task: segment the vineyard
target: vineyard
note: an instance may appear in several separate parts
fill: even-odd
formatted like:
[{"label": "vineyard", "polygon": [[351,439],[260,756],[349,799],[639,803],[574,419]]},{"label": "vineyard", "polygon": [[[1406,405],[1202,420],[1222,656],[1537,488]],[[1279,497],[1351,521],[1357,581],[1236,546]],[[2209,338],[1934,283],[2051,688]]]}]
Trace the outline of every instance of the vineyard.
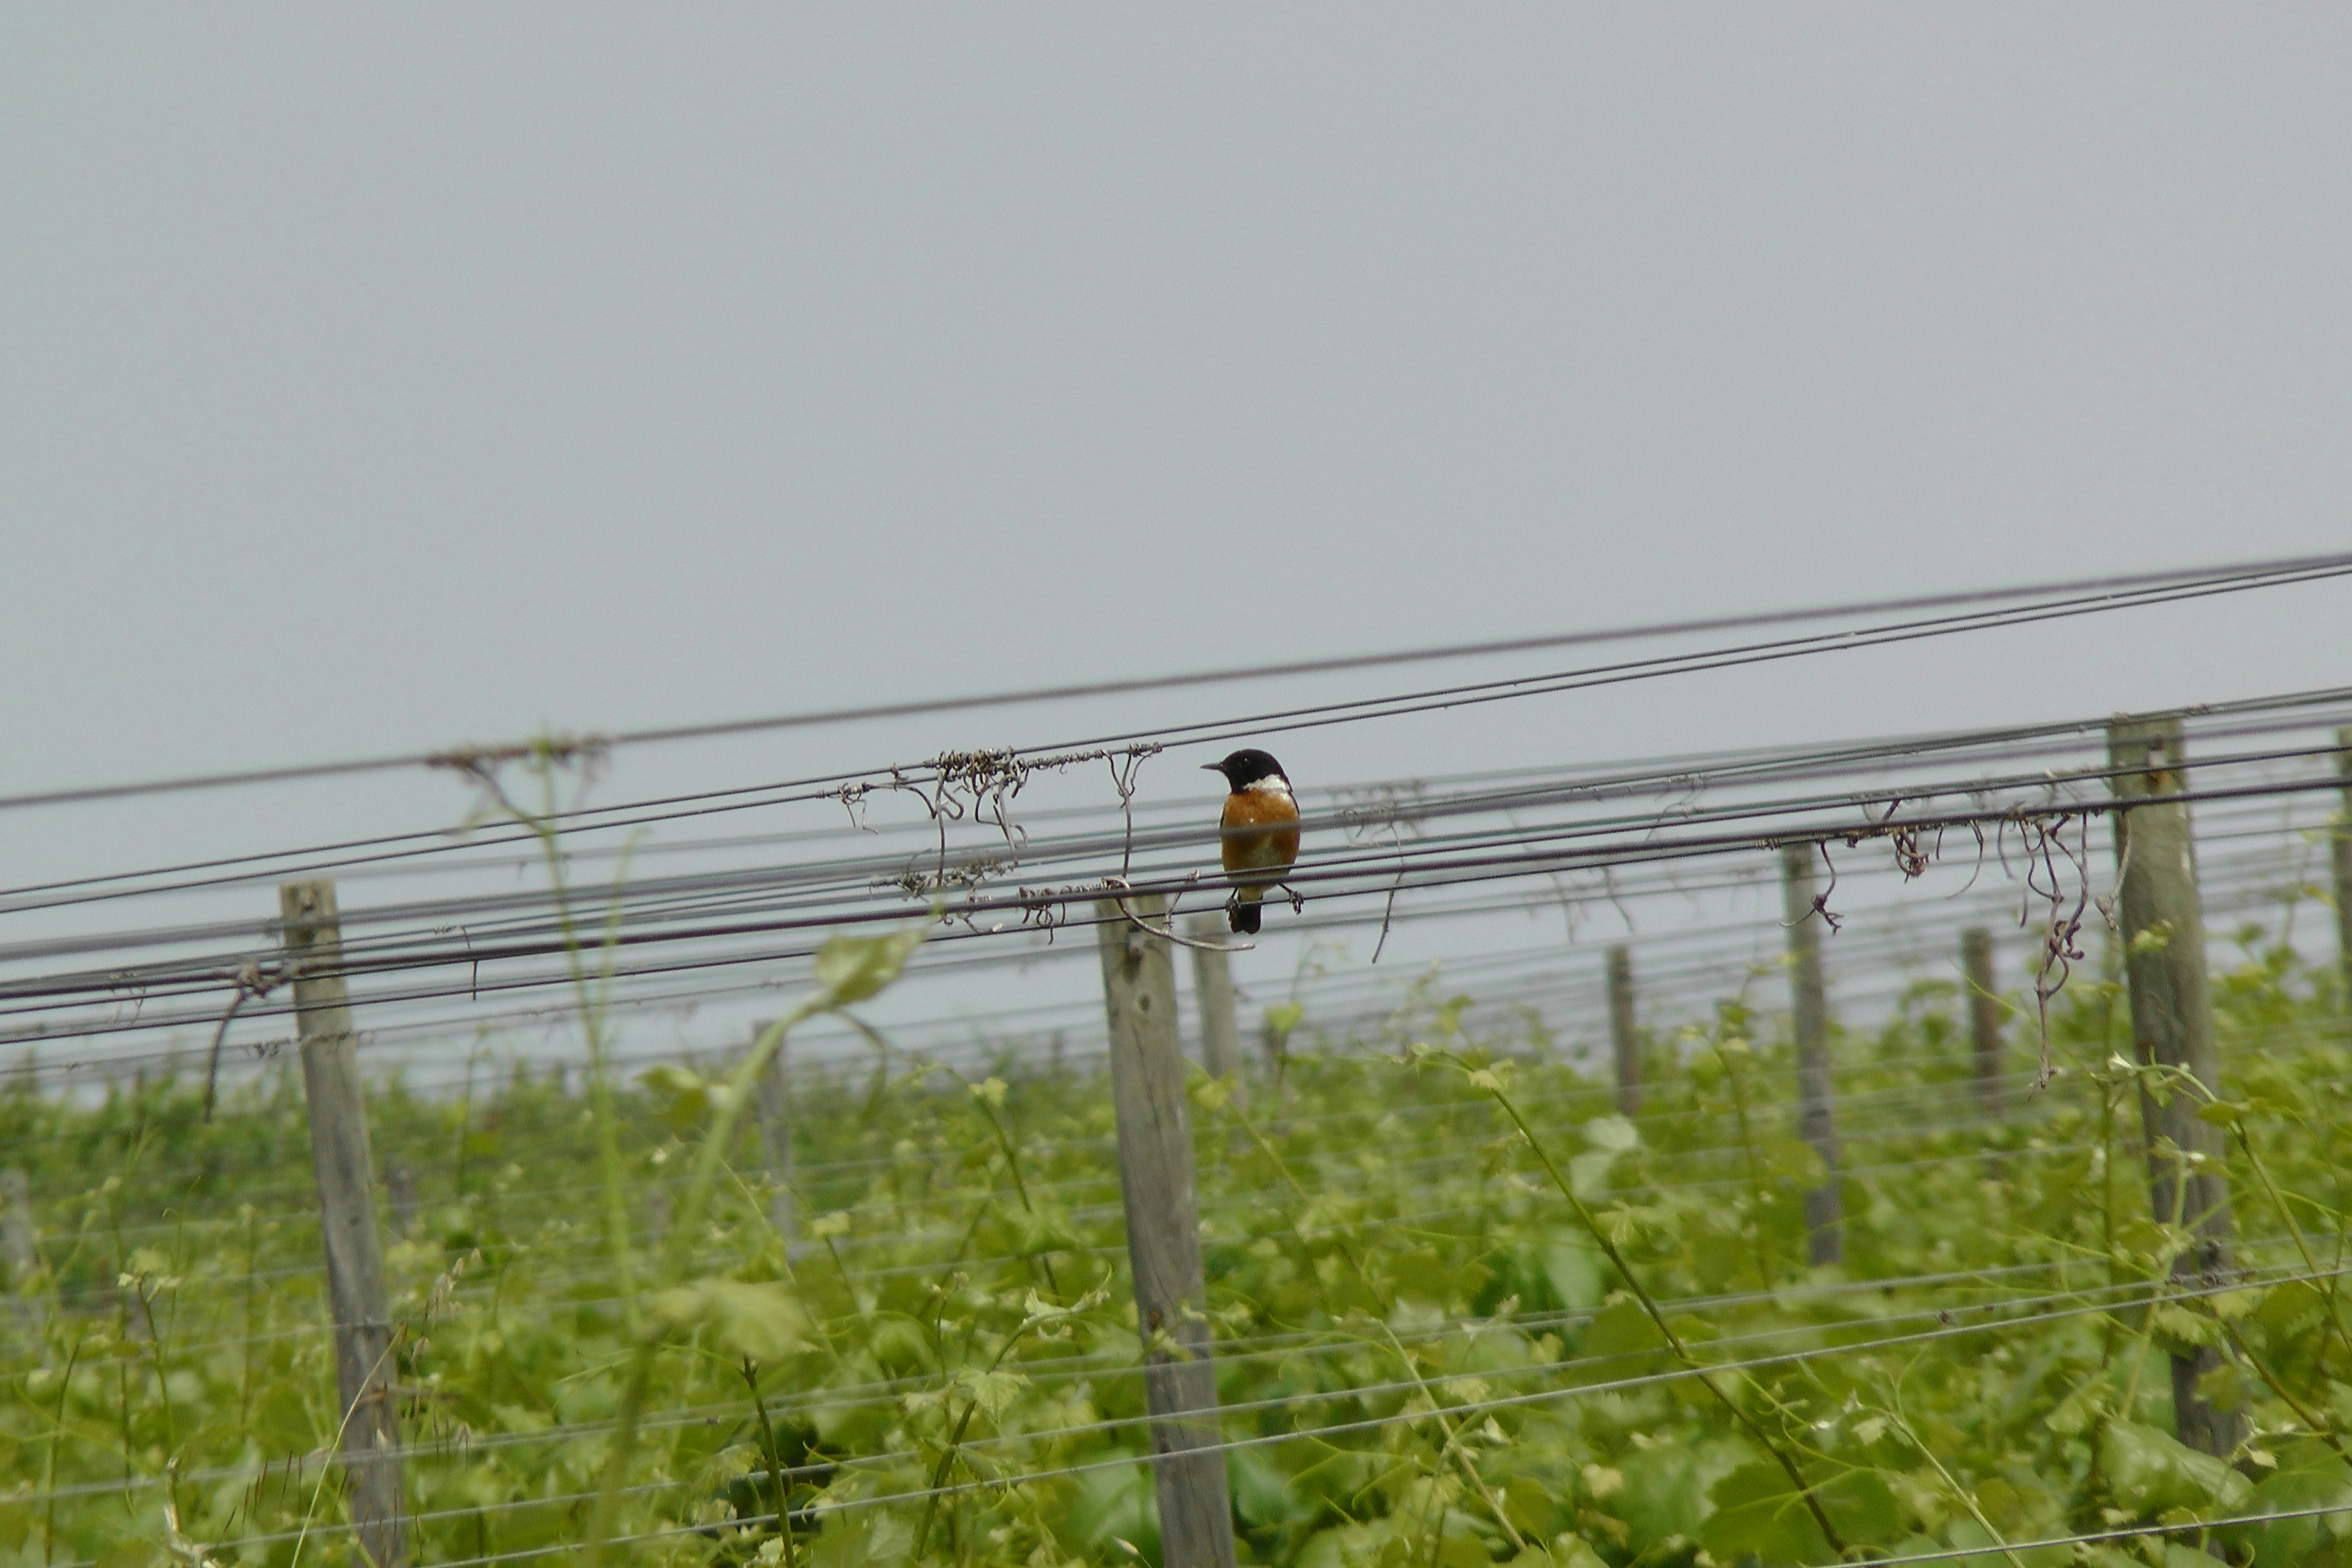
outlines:
[{"label": "vineyard", "polygon": [[467,826],[8,890],[0,999],[19,1059],[0,1085],[0,1564],[593,1563],[1526,1565],[2352,1563],[2352,1157],[2349,691],[2303,690],[2189,712],[1301,788],[1307,846],[1255,947],[1217,918],[1215,799],[1158,771],[1160,752],[1307,728],[2344,573],[2331,561],[1882,614],[1674,655],[1136,734],[610,805],[585,793],[609,737],[423,759],[471,792]]}]

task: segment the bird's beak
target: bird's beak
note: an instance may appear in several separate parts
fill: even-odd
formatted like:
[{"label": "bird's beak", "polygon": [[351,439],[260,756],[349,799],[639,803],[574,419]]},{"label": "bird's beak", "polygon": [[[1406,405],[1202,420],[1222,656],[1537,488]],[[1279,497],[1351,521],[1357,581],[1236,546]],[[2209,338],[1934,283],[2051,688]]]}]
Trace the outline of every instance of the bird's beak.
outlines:
[{"label": "bird's beak", "polygon": [[1222,765],[1214,763],[1210,764],[1202,764],[1202,771],[1222,772]]}]

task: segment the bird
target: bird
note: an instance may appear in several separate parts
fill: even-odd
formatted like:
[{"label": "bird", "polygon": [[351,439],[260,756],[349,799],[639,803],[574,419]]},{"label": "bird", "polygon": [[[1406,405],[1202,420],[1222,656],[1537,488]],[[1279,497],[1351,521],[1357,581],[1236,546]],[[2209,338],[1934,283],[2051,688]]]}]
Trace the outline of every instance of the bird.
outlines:
[{"label": "bird", "polygon": [[1263,749],[1244,748],[1203,767],[1224,776],[1230,789],[1221,813],[1221,861],[1235,890],[1226,908],[1230,930],[1238,934],[1256,934],[1261,929],[1261,901],[1265,888],[1277,883],[1296,860],[1299,847],[1298,808],[1282,764]]}]

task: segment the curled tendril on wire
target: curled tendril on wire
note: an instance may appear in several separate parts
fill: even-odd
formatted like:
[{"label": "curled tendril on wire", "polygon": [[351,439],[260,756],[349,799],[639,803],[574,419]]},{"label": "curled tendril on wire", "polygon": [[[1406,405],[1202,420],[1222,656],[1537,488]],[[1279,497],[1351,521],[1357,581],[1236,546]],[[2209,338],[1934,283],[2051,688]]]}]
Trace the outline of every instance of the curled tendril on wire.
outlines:
[{"label": "curled tendril on wire", "polygon": [[[911,795],[921,805],[937,835],[934,866],[927,875],[910,865],[903,875],[877,879],[874,886],[898,886],[913,897],[927,897],[952,889],[975,891],[992,877],[1018,867],[1028,841],[1027,832],[1013,816],[1013,803],[1033,776],[1095,761],[1108,762],[1132,837],[1131,805],[1140,763],[1165,749],[1156,742],[1030,756],[1012,748],[944,751],[919,764],[892,766],[886,776],[846,783],[827,793],[843,805],[856,827],[868,832],[867,804],[876,790]],[[950,862],[950,826],[966,821],[992,826],[1007,853],[955,865]]]},{"label": "curled tendril on wire", "polygon": [[230,1002],[218,1022],[208,1049],[202,1121],[210,1123],[216,1102],[217,1077],[222,1049],[229,1026],[247,1001],[266,998],[269,993],[295,977],[297,965],[286,964],[266,970],[258,961],[249,961],[229,975],[235,989]]}]

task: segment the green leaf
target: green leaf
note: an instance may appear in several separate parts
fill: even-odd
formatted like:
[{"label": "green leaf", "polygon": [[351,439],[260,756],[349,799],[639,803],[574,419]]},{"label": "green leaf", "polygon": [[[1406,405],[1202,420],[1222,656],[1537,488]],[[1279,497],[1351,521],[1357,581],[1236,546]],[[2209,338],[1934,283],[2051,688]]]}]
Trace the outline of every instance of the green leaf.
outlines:
[{"label": "green leaf", "polygon": [[1676,1535],[1696,1536],[1708,1510],[1707,1489],[1713,1482],[1739,1466],[1752,1451],[1723,1444],[1703,1448],[1673,1443],[1632,1451],[1617,1461],[1622,1482],[1603,1506],[1633,1526],[1635,1541],[1647,1546]]},{"label": "green leaf", "polygon": [[1013,1406],[1030,1381],[1020,1373],[1001,1370],[975,1373],[967,1372],[959,1377],[958,1383],[967,1395],[992,1422],[998,1421]]},{"label": "green leaf", "polygon": [[2263,1292],[2256,1288],[2218,1292],[2208,1298],[2208,1304],[2217,1319],[2226,1322],[2240,1321],[2263,1301]]},{"label": "green leaf", "polygon": [[2072,1390],[2052,1409],[2043,1420],[2049,1428],[2062,1436],[2074,1436],[2087,1431],[2096,1419],[2099,1411],[2098,1388],[2092,1384]]},{"label": "green leaf", "polygon": [[2222,1338],[2221,1325],[2213,1319],[2178,1304],[2167,1304],[2153,1310],[2152,1321],[2155,1338],[2169,1352],[2181,1355],[2197,1348],[2219,1345]]},{"label": "green leaf", "polygon": [[135,1539],[116,1541],[101,1551],[96,1558],[97,1568],[149,1568],[156,1563],[171,1561],[170,1556],[158,1546]]},{"label": "green leaf", "polygon": [[789,1287],[779,1282],[750,1283],[720,1279],[704,1279],[655,1293],[646,1300],[648,1313],[658,1325],[679,1330],[708,1330],[727,1350],[763,1361],[778,1360],[812,1349],[810,1320]]},{"label": "green leaf", "polygon": [[1604,1292],[1604,1259],[1597,1246],[1581,1233],[1573,1233],[1542,1249],[1541,1270],[1564,1307],[1570,1310],[1588,1310],[1599,1303]]},{"label": "green leaf", "polygon": [[1395,1555],[1393,1533],[1387,1520],[1368,1523],[1346,1523],[1323,1530],[1308,1537],[1295,1560],[1296,1568],[1368,1568],[1374,1563],[1384,1565]]},{"label": "green leaf", "polygon": [[1227,1460],[1231,1491],[1236,1514],[1244,1524],[1260,1528],[1282,1523],[1289,1518],[1293,1506],[1286,1478],[1264,1447],[1248,1447],[1229,1451]]},{"label": "green leaf", "polygon": [[[1740,1467],[1717,1483],[1710,1494],[1717,1509],[1699,1531],[1701,1540],[1711,1553],[1727,1560],[1751,1553],[1767,1564],[1826,1562],[1831,1555],[1811,1508],[1779,1463],[1760,1461]],[[1812,1496],[1850,1546],[1889,1541],[1905,1527],[1904,1510],[1876,1472],[1855,1469],[1814,1487]]]},{"label": "green leaf", "polygon": [[1132,1543],[1140,1556],[1156,1561],[1159,1553],[1159,1532],[1151,1472],[1139,1455],[1135,1465],[1108,1467],[1083,1473],[1077,1479],[1079,1495],[1070,1511],[1071,1533],[1094,1553],[1094,1562],[1137,1561],[1112,1544],[1115,1540]]},{"label": "green leaf", "polygon": [[1582,1346],[1582,1354],[1592,1359],[1665,1349],[1665,1339],[1639,1302],[1629,1296],[1615,1300],[1597,1313],[1586,1331]]},{"label": "green leaf", "polygon": [[1835,1527],[1850,1544],[1876,1542],[1889,1538],[1905,1527],[1904,1510],[1878,1472],[1856,1469],[1832,1479],[1817,1489],[1817,1495]]},{"label": "green leaf", "polygon": [[660,1064],[639,1075],[639,1082],[662,1101],[661,1114],[673,1130],[684,1132],[700,1122],[714,1107],[727,1104],[728,1089],[725,1084],[707,1080],[688,1068],[675,1064]]},{"label": "green leaf", "polygon": [[1828,1178],[1828,1169],[1819,1152],[1802,1141],[1791,1138],[1775,1137],[1759,1140],[1758,1147],[1765,1170],[1773,1176],[1806,1187],[1820,1185]]},{"label": "green leaf", "polygon": [[2342,1462],[2331,1458],[2312,1460],[2306,1468],[2284,1468],[2254,1487],[2242,1511],[2249,1514],[2305,1514],[2300,1518],[2279,1519],[2263,1525],[2236,1528],[2227,1532],[2231,1544],[2252,1548],[2253,1568],[2290,1568],[2311,1560],[2328,1526],[2343,1518],[2311,1515],[2306,1511],[2333,1506],[2352,1509],[2352,1479]]},{"label": "green leaf", "polygon": [[1734,1561],[1750,1554],[1768,1568],[1828,1561],[1834,1557],[1803,1500],[1778,1464],[1759,1462],[1743,1466],[1716,1484],[1709,1494],[1716,1509],[1701,1527],[1698,1537],[1707,1551],[1721,1561]]},{"label": "green leaf", "polygon": [[656,1092],[674,1097],[708,1092],[706,1081],[689,1068],[675,1064],[660,1064],[640,1074],[639,1082]]},{"label": "green leaf", "polygon": [[857,1510],[836,1520],[829,1520],[820,1541],[819,1556],[825,1568],[897,1568],[916,1560],[912,1521],[883,1509]]},{"label": "green leaf", "polygon": [[1442,1518],[1438,1550],[1435,1555],[1436,1568],[1493,1568],[1493,1558],[1486,1542],[1461,1511],[1449,1509]]},{"label": "green leaf", "polygon": [[1569,1161],[1570,1187],[1578,1197],[1589,1203],[1606,1196],[1609,1191],[1607,1181],[1609,1170],[1620,1156],[1618,1151],[1598,1150],[1577,1154]]},{"label": "green leaf", "polygon": [[863,1001],[879,993],[897,979],[908,959],[929,935],[929,925],[919,925],[876,936],[835,936],[822,944],[814,967],[816,981],[825,994],[826,1005],[837,1007]]},{"label": "green leaf", "polygon": [[2292,1280],[2270,1289],[2253,1317],[2267,1344],[2279,1349],[2318,1324],[2326,1312],[2326,1298],[2320,1290],[2306,1281]]},{"label": "green leaf", "polygon": [[1082,1242],[1066,1207],[1050,1202],[1039,1201],[1033,1210],[1018,1210],[1010,1216],[1016,1251],[1022,1256],[1076,1249]]},{"label": "green leaf", "polygon": [[1528,1475],[1513,1476],[1504,1484],[1503,1494],[1507,1513],[1522,1534],[1540,1539],[1567,1521],[1559,1516],[1551,1486]]},{"label": "green leaf", "polygon": [[[2008,1549],[1972,1518],[1963,1517],[1954,1521],[1946,1531],[1948,1544],[1959,1548],[1984,1548],[1982,1554],[1973,1554],[1952,1559],[1953,1568],[2012,1568],[2011,1549]],[[2069,1548],[2044,1547],[2014,1552],[2015,1559],[2029,1568],[2067,1568],[2076,1561]]]},{"label": "green leaf", "polygon": [[1591,1119],[1581,1125],[1580,1131],[1585,1140],[1593,1149],[1619,1152],[1634,1148],[1639,1142],[1638,1131],[1631,1121],[1622,1115],[1610,1114]]},{"label": "green leaf", "polygon": [[2175,1508],[2204,1512],[2218,1509],[2235,1512],[2252,1493],[2252,1484],[2221,1459],[2191,1450],[2160,1431],[2132,1422],[2112,1419],[2102,1431],[2100,1457],[2109,1489],[2119,1503],[2141,1516],[2152,1516]]}]

